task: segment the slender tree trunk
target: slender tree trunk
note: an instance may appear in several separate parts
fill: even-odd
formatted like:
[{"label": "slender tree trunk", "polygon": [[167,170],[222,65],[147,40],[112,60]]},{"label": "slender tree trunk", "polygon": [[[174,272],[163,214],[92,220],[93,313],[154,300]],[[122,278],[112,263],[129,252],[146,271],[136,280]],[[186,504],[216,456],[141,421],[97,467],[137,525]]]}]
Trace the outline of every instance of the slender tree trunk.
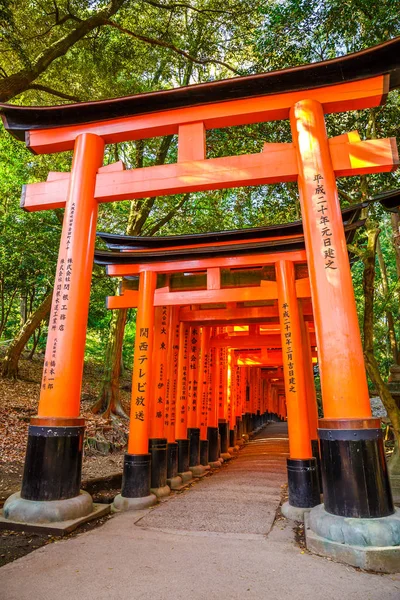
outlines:
[{"label": "slender tree trunk", "polygon": [[22,327],[25,323],[27,319],[28,315],[28,307],[27,296],[26,295],[20,297],[20,326]]},{"label": "slender tree trunk", "polygon": [[9,301],[7,307],[5,303],[3,289],[1,289],[1,302],[0,325],[0,337],[2,336],[7,325],[8,317],[11,311],[14,299],[18,290],[14,290]]},{"label": "slender tree trunk", "polygon": [[393,237],[393,244],[395,252],[397,276],[400,280],[400,215],[397,213],[391,213],[391,222]]},{"label": "slender tree trunk", "polygon": [[119,384],[121,368],[121,361],[123,340],[127,314],[127,309],[122,309],[113,311],[110,327],[110,331],[105,360],[105,368],[103,377],[102,386],[99,398],[92,408],[93,413],[102,413],[104,417],[109,418],[112,413],[124,418],[128,417],[122,405],[119,392]]},{"label": "slender tree trunk", "polygon": [[368,373],[371,380],[375,386],[385,407],[393,428],[397,446],[400,444],[400,410],[392,396],[380,373],[378,364],[374,354],[373,342],[374,338],[373,328],[374,308],[373,309],[374,299],[375,269],[376,247],[379,233],[379,229],[368,219],[366,225],[368,239],[367,248],[363,259],[364,265],[363,283],[364,295],[364,321],[363,325],[364,335],[364,354]]},{"label": "slender tree trunk", "polygon": [[13,379],[18,378],[18,365],[21,354],[33,333],[42,321],[46,318],[50,311],[53,291],[51,291],[46,297],[34,313],[30,315],[22,328],[12,343],[9,347],[2,364],[2,377]]},{"label": "slender tree trunk", "polygon": [[[393,314],[390,309],[385,309],[386,319],[387,317],[388,328],[389,342],[393,360],[395,364],[399,364],[399,357],[398,348],[395,331],[394,320]],[[376,248],[381,275],[383,292],[385,298],[385,302],[387,302],[389,293],[389,286],[386,267],[379,239],[378,237],[377,241]]]},{"label": "slender tree trunk", "polygon": [[39,323],[39,325],[33,334],[33,345],[28,357],[29,360],[32,360],[35,353],[40,338],[41,332],[41,326]]}]

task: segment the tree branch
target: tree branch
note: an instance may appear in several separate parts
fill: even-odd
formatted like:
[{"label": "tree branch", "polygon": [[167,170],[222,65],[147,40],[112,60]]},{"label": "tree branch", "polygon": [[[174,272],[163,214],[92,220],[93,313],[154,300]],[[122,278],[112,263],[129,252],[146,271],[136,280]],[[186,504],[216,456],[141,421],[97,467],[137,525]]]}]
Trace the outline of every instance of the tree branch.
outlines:
[{"label": "tree branch", "polygon": [[157,8],[159,8],[172,11],[177,8],[185,8],[201,14],[207,13],[230,14],[230,15],[235,14],[243,14],[246,12],[242,10],[238,12],[219,9],[200,9],[191,5],[186,3],[182,3],[164,4],[156,2],[153,0],[143,0],[143,2]]},{"label": "tree branch", "polygon": [[28,41],[28,42],[36,39],[44,37],[50,33],[54,28],[60,26],[64,24],[68,21],[70,20],[74,20],[80,22],[82,22],[82,20],[75,16],[71,14],[66,14],[68,15],[64,15],[61,19],[57,19],[56,22],[47,29],[41,33],[37,33],[37,35],[28,38],[24,38],[24,41]]},{"label": "tree branch", "polygon": [[71,47],[93,30],[105,24],[108,19],[116,13],[127,0],[111,0],[106,7],[87,19],[82,21],[70,32],[53,43],[37,56],[32,66],[21,70],[6,78],[0,80],[0,102],[7,102],[15,96],[25,91],[30,85],[35,80],[45,71],[54,60],[66,54]]},{"label": "tree branch", "polygon": [[182,200],[161,219],[152,227],[146,232],[146,236],[152,236],[156,233],[167,223],[171,220],[182,206],[186,203],[190,196],[190,193],[188,193],[183,196]]},{"label": "tree branch", "polygon": [[338,193],[340,197],[347,201],[351,204],[355,204],[355,200],[348,194],[342,190],[338,188]]},{"label": "tree branch", "polygon": [[77,103],[81,101],[77,96],[70,95],[53,89],[47,86],[45,86],[41,84],[30,84],[27,89],[42,91],[55,96],[59,97],[63,99],[69,100]]},{"label": "tree branch", "polygon": [[216,59],[207,59],[201,60],[194,57],[170,43],[164,41],[139,34],[125,28],[110,20],[104,20],[103,24],[113,27],[122,32],[148,44],[162,47],[171,50],[181,56],[194,63],[203,65],[208,64],[218,64],[226,68],[237,75],[241,75],[240,71],[237,70],[223,61]]}]

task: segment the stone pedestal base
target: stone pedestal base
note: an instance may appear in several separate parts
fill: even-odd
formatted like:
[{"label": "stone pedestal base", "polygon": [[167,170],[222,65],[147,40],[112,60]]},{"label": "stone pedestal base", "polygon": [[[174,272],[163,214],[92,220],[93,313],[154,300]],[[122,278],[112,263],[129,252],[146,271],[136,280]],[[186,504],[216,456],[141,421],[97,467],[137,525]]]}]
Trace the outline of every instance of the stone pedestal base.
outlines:
[{"label": "stone pedestal base", "polygon": [[171,491],[170,487],[167,485],[156,488],[150,488],[150,492],[156,496],[157,498],[161,498],[169,496]]},{"label": "stone pedestal base", "polygon": [[303,508],[291,506],[288,501],[282,505],[281,510],[282,514],[288,519],[300,522],[304,522],[305,514],[310,512],[311,508]]},{"label": "stone pedestal base", "polygon": [[86,523],[92,520],[100,518],[110,513],[111,509],[111,505],[93,503],[92,511],[88,514],[77,518],[60,521],[55,521],[40,523],[30,523],[11,520],[3,516],[3,511],[0,511],[0,530],[22,531],[36,533],[44,533],[50,535],[61,536],[70,533],[76,529],[81,525]]},{"label": "stone pedestal base", "polygon": [[305,528],[307,549],[316,554],[330,558],[366,570],[388,573],[395,573],[400,572],[400,509],[390,516],[379,518],[350,518],[337,516],[327,512],[322,504],[313,508],[305,517]]},{"label": "stone pedestal base", "polygon": [[180,472],[179,471],[178,475],[181,479],[183,484],[185,484],[193,479],[193,475],[191,471],[189,470],[190,471]]},{"label": "stone pedestal base", "polygon": [[388,469],[393,499],[394,504],[400,506],[400,449],[398,448],[396,453],[392,455],[388,464]]},{"label": "stone pedestal base", "polygon": [[207,464],[207,467],[199,464],[200,465],[197,465],[189,467],[189,469],[195,478],[196,477],[201,477],[205,475],[206,471],[210,469],[210,468]]},{"label": "stone pedestal base", "polygon": [[221,457],[224,461],[228,461],[232,459],[232,455],[230,453],[226,452],[227,453],[221,453]]},{"label": "stone pedestal base", "polygon": [[222,462],[218,460],[217,461],[213,461],[209,462],[209,465],[211,469],[221,468]]},{"label": "stone pedestal base", "polygon": [[153,506],[158,502],[157,497],[153,494],[143,497],[135,498],[131,498],[123,497],[120,493],[114,498],[113,506],[116,511],[141,510]]},{"label": "stone pedestal base", "polygon": [[166,479],[168,480],[167,481],[167,485],[169,486],[170,490],[178,490],[182,488],[183,483],[181,477],[177,476]]},{"label": "stone pedestal base", "polygon": [[39,501],[29,500],[22,498],[20,492],[15,493],[8,498],[5,503],[3,509],[3,518],[18,522],[38,524],[57,522],[78,519],[91,513],[93,509],[93,502],[91,497],[86,491],[81,491],[79,495],[68,499],[48,501]]}]

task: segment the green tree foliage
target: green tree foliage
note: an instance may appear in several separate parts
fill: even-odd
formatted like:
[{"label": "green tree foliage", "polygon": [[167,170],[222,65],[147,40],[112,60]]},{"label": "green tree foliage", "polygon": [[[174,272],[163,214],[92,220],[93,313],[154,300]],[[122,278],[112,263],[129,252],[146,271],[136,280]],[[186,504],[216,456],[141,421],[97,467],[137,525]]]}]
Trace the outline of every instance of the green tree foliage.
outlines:
[{"label": "green tree foliage", "polygon": [[[400,34],[397,0],[385,0],[373,5],[366,0],[276,0],[245,3],[240,0],[85,0],[38,0],[26,1],[3,0],[0,10],[0,99],[21,104],[47,104],[102,99],[287,67],[331,58],[368,47]],[[0,255],[1,314],[2,340],[8,340],[17,335],[26,317],[38,307],[52,287],[63,211],[25,214],[18,207],[21,184],[45,179],[49,170],[70,170],[71,153],[39,157],[31,156],[24,146],[0,131],[0,232],[2,236]],[[276,185],[154,198],[101,205],[98,229],[118,233],[156,235],[239,228],[287,222],[300,217],[297,187],[292,184]],[[380,247],[386,270],[386,277],[377,258],[374,292],[374,353],[384,379],[393,358],[393,350],[388,342],[389,312],[393,315],[395,337],[399,340],[399,287],[393,234],[389,215],[377,207],[369,216],[380,228]],[[207,156],[214,157],[261,151],[264,143],[291,141],[289,122],[279,121],[207,132]],[[362,137],[399,137],[399,92],[390,92],[386,106],[375,109],[327,116],[328,133],[331,137],[357,128]],[[101,269],[94,268],[86,355],[101,361],[114,344],[116,321],[104,308],[104,296],[114,293],[114,286]],[[117,144],[106,148],[105,164],[122,159],[128,168],[176,161],[177,141],[174,137]],[[377,192],[399,186],[398,174],[381,174],[368,177],[340,179],[338,183],[343,207],[370,197]],[[352,267],[361,326],[364,316],[363,262],[368,244],[368,231],[361,231],[353,245],[359,260]],[[124,362],[131,364],[134,330],[134,310],[127,314]],[[43,326],[38,349],[43,347],[47,328]]]}]

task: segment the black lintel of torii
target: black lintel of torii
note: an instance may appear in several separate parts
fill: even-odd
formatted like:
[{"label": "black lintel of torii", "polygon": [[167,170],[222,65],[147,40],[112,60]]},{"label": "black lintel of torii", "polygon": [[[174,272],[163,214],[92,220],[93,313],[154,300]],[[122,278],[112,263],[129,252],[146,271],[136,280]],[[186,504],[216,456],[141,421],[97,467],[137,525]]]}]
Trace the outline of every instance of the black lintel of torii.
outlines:
[{"label": "black lintel of torii", "polygon": [[400,36],[386,42],[364,50],[329,60],[258,74],[238,77],[183,87],[104,100],[54,106],[22,106],[7,104],[0,104],[0,112],[6,129],[17,138],[23,141],[26,133],[33,130],[84,124],[180,108],[282,93],[313,89],[343,83],[357,81],[381,75],[388,75],[388,91],[400,87]]},{"label": "black lintel of torii", "polygon": [[[98,232],[97,235],[112,251],[95,250],[95,263],[101,265],[179,261],[192,258],[197,259],[211,258],[215,256],[230,256],[263,253],[263,254],[301,250],[305,247],[301,220],[286,224],[226,231],[184,235],[151,237],[127,236]],[[385,210],[398,211],[396,207],[400,205],[400,190],[393,190],[375,196],[371,200],[344,208],[342,214],[347,244],[352,242],[357,229],[363,225],[365,221],[361,217],[362,209],[366,208],[370,203],[379,202]]]}]

